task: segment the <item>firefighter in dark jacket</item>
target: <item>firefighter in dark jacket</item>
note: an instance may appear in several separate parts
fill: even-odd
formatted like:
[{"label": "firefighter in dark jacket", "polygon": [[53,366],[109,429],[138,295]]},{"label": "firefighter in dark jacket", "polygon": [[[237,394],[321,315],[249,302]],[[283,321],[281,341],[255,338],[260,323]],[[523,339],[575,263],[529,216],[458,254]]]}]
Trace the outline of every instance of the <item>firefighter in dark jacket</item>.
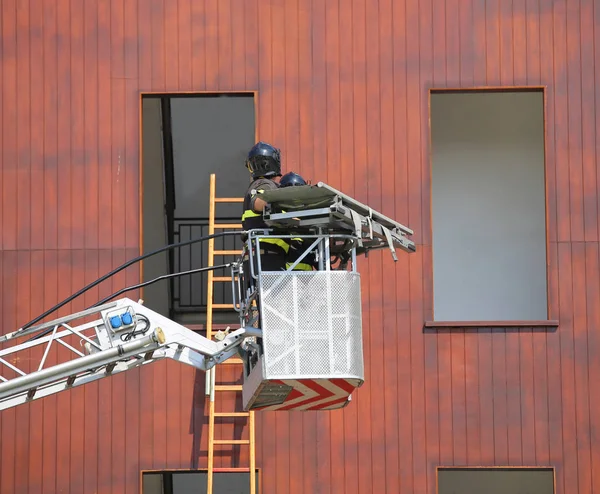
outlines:
[{"label": "firefighter in dark jacket", "polygon": [[[286,269],[289,269],[294,262],[303,254],[314,240],[310,238],[306,239],[298,238],[292,238],[290,244],[287,255]],[[282,176],[279,183],[280,188],[307,185],[307,183],[300,175],[293,172],[290,172]],[[311,271],[318,266],[314,253],[309,253],[292,269],[295,271]]]},{"label": "firefighter in dark jacket", "polygon": [[[279,149],[267,143],[261,141],[254,145],[249,152],[245,164],[252,177],[252,181],[246,192],[243,205],[242,226],[245,231],[253,229],[265,229],[269,228],[263,220],[262,215],[266,202],[259,197],[265,191],[279,188],[278,180],[281,175],[281,162]],[[290,246],[286,239],[264,238],[260,240],[260,258],[262,271],[280,271],[285,269],[286,257]],[[244,235],[243,241],[247,240]]]}]

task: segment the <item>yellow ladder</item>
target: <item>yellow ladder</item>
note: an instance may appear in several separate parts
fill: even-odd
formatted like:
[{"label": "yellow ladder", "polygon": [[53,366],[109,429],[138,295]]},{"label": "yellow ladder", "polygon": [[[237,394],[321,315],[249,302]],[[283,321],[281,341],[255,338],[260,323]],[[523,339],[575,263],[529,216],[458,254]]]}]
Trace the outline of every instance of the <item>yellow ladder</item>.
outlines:
[{"label": "yellow ladder", "polygon": [[[255,494],[256,479],[255,466],[255,423],[254,412],[231,412],[215,411],[215,392],[241,392],[243,385],[225,385],[216,383],[216,376],[218,365],[206,372],[206,394],[209,398],[208,464],[207,494],[213,494],[214,460],[214,451],[215,445],[249,445],[249,468],[233,469],[237,471],[248,471],[250,479],[250,493]],[[215,417],[248,417],[249,439],[238,440],[230,439],[215,439]],[[216,179],[215,174],[210,174],[209,203],[209,235],[215,234],[215,230],[230,230],[241,229],[241,224],[219,223],[215,221],[216,203],[242,203],[244,198],[216,198]],[[214,288],[214,283],[231,281],[231,276],[214,276],[213,271],[208,271],[207,290],[207,304],[206,337],[212,340],[213,332],[213,309],[220,309],[233,308],[232,304],[218,304],[213,302]],[[235,256],[241,254],[241,251],[227,250],[214,250],[214,239],[210,239],[208,245],[208,265],[213,267],[215,256]],[[228,364],[243,365],[241,358],[230,358],[221,365]]]}]

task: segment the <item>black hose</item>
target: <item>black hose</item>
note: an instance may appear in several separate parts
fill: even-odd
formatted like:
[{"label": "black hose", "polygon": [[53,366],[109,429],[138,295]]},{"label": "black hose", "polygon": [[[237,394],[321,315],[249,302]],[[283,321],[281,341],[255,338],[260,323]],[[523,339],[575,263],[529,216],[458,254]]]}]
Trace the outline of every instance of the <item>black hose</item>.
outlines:
[{"label": "black hose", "polygon": [[46,311],[20,328],[22,330],[26,329],[46,317],[53,312],[59,309],[74,299],[100,283],[110,277],[135,263],[166,250],[195,243],[229,235],[240,235],[242,231],[227,231],[213,234],[182,242],[171,244],[151,252],[135,258],[127,262],[86,286],[56,305]]},{"label": "black hose", "polygon": [[[162,280],[201,272],[208,271],[229,267],[233,263],[227,263],[222,265],[199,268],[192,270],[164,275],[142,283],[126,287],[108,296],[88,308],[89,309],[99,306],[120,295],[123,293],[155,283]],[[55,329],[51,327],[37,334],[28,340],[27,342],[39,339],[45,336]]]},{"label": "black hose", "polygon": [[232,265],[232,263],[227,263],[221,265],[199,268],[183,272],[174,273],[160,276],[151,280],[124,288],[106,297],[90,307],[90,309],[99,306],[124,293],[135,289],[144,287],[162,280],[201,272],[210,271],[223,268],[226,268]]}]

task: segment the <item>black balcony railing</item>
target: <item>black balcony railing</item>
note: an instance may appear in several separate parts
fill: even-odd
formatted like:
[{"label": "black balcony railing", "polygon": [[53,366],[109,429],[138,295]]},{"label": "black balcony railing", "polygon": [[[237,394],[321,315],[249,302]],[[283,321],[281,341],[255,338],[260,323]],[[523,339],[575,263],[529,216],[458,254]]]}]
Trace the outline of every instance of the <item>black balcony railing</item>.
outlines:
[{"label": "black balcony railing", "polygon": [[[203,272],[183,276],[172,279],[171,286],[171,311],[175,314],[206,312],[207,304],[207,281],[208,273]],[[171,272],[181,272],[208,266],[208,241],[192,244],[174,249],[172,260]],[[191,218],[179,219],[175,218],[173,232],[175,242],[182,242],[208,235],[208,218]],[[231,282],[214,282],[213,302],[217,304],[232,304]],[[214,238],[214,250],[241,250],[243,245],[240,235]],[[214,265],[222,264],[234,260],[237,256],[215,256]],[[217,220],[221,223],[239,223],[240,219],[222,217]],[[214,271],[214,276],[230,276],[230,271],[226,269]]]}]

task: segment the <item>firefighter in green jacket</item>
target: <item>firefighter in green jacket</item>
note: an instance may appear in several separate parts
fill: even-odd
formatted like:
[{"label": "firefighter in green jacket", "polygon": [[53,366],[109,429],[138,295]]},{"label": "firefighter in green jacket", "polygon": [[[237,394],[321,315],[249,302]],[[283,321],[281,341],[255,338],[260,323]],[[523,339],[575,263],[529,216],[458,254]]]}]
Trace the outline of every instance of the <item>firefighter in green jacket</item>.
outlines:
[{"label": "firefighter in green jacket", "polygon": [[[286,268],[289,269],[294,262],[306,251],[308,247],[314,240],[310,238],[306,239],[298,238],[291,238],[289,248],[287,253]],[[290,172],[282,176],[279,183],[280,188],[307,185],[307,183],[300,175],[293,172]],[[311,271],[318,266],[314,253],[309,253],[292,269],[295,271]]]},{"label": "firefighter in green jacket", "polygon": [[[263,220],[262,215],[266,202],[259,197],[262,192],[279,188],[278,180],[282,176],[280,150],[267,143],[261,141],[254,145],[249,152],[245,164],[252,177],[252,181],[249,186],[245,195],[243,205],[242,226],[245,231],[253,229],[265,229],[269,228]],[[280,271],[285,269],[286,263],[286,257],[290,246],[286,239],[264,238],[259,241],[261,267],[261,271]],[[246,240],[245,235],[242,240]]]}]

